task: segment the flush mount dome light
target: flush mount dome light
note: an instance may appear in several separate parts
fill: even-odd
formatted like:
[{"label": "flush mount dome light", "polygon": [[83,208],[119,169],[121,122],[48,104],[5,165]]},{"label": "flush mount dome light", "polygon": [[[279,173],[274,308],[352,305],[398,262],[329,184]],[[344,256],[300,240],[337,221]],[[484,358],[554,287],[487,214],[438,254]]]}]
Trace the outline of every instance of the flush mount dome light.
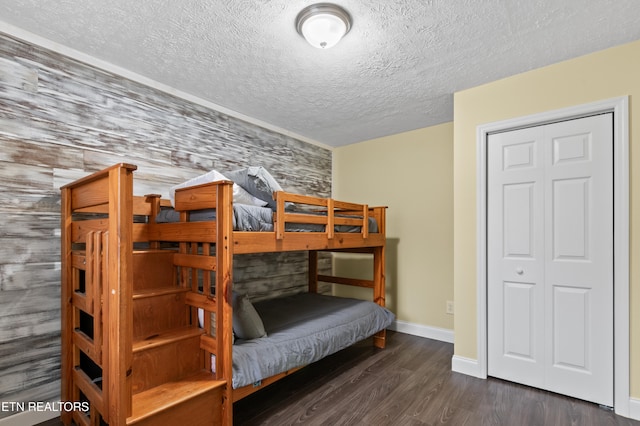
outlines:
[{"label": "flush mount dome light", "polygon": [[318,3],[304,8],[298,15],[296,19],[296,29],[313,47],[324,49],[329,48],[337,44],[340,40],[351,28],[351,17],[348,12],[338,5],[327,3]]}]

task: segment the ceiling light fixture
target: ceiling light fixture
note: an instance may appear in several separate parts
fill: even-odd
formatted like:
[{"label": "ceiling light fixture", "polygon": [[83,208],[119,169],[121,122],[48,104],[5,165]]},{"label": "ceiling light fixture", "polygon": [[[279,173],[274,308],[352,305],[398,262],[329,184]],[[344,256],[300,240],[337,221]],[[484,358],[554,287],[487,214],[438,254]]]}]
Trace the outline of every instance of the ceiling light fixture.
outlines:
[{"label": "ceiling light fixture", "polygon": [[298,15],[296,19],[296,29],[311,45],[317,48],[326,49],[331,47],[338,43],[342,37],[348,33],[352,24],[351,17],[348,12],[341,7],[337,5],[329,3],[317,3],[309,6],[303,9]]}]

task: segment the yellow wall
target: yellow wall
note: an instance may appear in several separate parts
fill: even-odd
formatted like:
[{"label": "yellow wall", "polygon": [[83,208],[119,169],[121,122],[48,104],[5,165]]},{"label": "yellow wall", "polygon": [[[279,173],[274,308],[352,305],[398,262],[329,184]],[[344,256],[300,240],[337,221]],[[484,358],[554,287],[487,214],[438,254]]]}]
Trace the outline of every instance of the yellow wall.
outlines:
[{"label": "yellow wall", "polygon": [[476,190],[476,129],[478,125],[616,97],[630,95],[630,219],[631,268],[630,272],[631,312],[631,397],[640,398],[640,269],[640,172],[640,132],[633,132],[640,124],[640,108],[635,107],[634,98],[640,95],[640,42],[635,42],[571,60],[456,93],[454,100],[454,288],[456,307],[455,325],[455,355],[476,359]]},{"label": "yellow wall", "polygon": [[[397,315],[397,319],[414,324],[452,330],[454,317],[445,313],[446,301],[453,298],[453,124],[447,123],[441,125],[381,138],[339,148],[334,151],[334,198],[375,205],[387,205],[387,306]],[[354,274],[368,262],[345,257],[335,260],[336,273]],[[356,295],[362,292],[337,289],[340,294]]]}]

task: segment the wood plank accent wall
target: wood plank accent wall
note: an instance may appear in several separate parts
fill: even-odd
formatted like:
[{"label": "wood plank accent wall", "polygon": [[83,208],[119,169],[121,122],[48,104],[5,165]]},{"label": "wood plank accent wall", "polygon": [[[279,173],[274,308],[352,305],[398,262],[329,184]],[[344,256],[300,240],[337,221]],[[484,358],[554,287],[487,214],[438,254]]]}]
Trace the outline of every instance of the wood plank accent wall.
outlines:
[{"label": "wood plank accent wall", "polygon": [[[262,165],[270,171],[287,191],[326,197],[331,195],[331,151],[262,128],[11,37],[0,33],[0,225],[0,401],[46,401],[59,399],[60,349],[60,186],[117,162],[137,164],[135,194],[167,193],[168,187],[213,169],[223,172],[251,165]],[[236,288],[256,298],[306,290],[306,253],[239,256],[236,262]],[[330,258],[323,258],[323,269],[330,268]],[[0,411],[0,418],[13,414]]]}]

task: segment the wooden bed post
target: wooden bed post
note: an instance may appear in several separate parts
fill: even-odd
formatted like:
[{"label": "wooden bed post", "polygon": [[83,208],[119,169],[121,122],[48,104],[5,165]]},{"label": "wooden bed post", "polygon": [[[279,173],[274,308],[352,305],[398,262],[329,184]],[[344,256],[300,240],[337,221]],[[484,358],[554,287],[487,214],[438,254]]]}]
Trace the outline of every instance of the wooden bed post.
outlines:
[{"label": "wooden bed post", "polygon": [[311,249],[308,253],[308,291],[311,293],[318,293],[318,252]]},{"label": "wooden bed post", "polygon": [[232,182],[217,184],[216,217],[217,236],[216,241],[216,297],[218,304],[216,322],[216,339],[218,343],[218,351],[216,357],[216,373],[218,377],[226,380],[226,385],[223,400],[222,424],[231,426],[233,422],[232,355],[232,308],[233,236],[233,229]]},{"label": "wooden bed post", "polygon": [[[160,203],[161,195],[157,194],[146,194],[145,197],[145,202],[149,203],[150,209],[150,213],[148,217],[148,223],[155,224],[156,222],[156,217],[160,212]],[[150,241],[149,245],[151,249],[159,249],[161,244],[157,241]]]},{"label": "wooden bed post", "polygon": [[[61,226],[62,230],[61,247],[62,258],[61,285],[61,375],[61,401],[73,401],[73,382],[72,378],[73,370],[73,339],[72,335],[73,325],[73,307],[71,304],[71,299],[73,291],[71,252],[72,245],[71,240],[72,209],[70,188],[63,188],[61,191]],[[71,424],[72,418],[72,411],[62,411],[61,415],[61,419],[64,424]]]},{"label": "wooden bed post", "polygon": [[[383,307],[384,307],[386,302],[385,299],[385,245],[377,247],[374,247],[373,251],[374,257],[374,302]],[[386,330],[383,329],[374,336],[374,346],[380,348],[384,348],[386,343]]]},{"label": "wooden bed post", "polygon": [[108,281],[107,286],[108,298],[105,315],[109,346],[107,360],[103,373],[108,391],[108,409],[109,423],[113,424],[124,425],[132,409],[131,388],[133,321],[132,297],[133,267],[133,205],[133,171],[125,167],[116,167],[109,170],[109,191],[108,258]]}]

